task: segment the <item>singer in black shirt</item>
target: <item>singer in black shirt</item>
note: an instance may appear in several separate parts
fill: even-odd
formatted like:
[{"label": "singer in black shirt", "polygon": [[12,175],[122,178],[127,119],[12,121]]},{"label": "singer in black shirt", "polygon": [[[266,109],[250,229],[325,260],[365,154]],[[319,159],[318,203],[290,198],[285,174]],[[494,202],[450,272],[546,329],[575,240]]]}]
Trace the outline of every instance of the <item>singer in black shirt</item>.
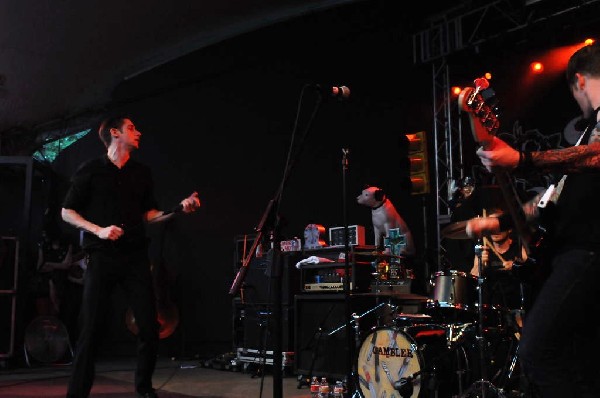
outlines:
[{"label": "singer in black shirt", "polygon": [[[82,245],[89,258],[84,281],[83,297],[80,316],[82,326],[76,346],[75,356],[67,393],[67,398],[88,398],[95,376],[95,361],[99,339],[103,329],[112,290],[117,285],[121,285],[125,292],[139,329],[137,347],[138,358],[135,376],[135,388],[139,398],[157,398],[152,385],[152,376],[155,368],[159,338],[159,326],[144,224],[165,220],[174,214],[159,211],[153,191],[153,183],[149,168],[130,158],[131,152],[139,147],[141,134],[128,116],[117,116],[106,119],[100,126],[98,135],[108,150],[104,156],[85,162],[74,174],[70,188],[63,203],[62,214],[63,220],[84,231]],[[199,195],[195,192],[180,202],[179,209],[186,213],[194,212],[200,206]]]}]

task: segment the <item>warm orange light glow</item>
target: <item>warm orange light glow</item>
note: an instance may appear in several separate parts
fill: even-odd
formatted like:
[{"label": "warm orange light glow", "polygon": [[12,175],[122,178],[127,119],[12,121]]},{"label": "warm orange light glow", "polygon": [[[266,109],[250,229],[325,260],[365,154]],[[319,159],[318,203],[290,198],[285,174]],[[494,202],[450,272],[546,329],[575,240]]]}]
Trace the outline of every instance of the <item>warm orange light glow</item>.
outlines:
[{"label": "warm orange light glow", "polygon": [[422,132],[418,132],[420,133],[408,134],[404,135],[406,136],[409,142],[409,147],[408,149],[409,153],[422,152],[425,150],[424,143],[424,133]]},{"label": "warm orange light glow", "polygon": [[490,72],[486,72],[484,75],[484,76],[487,80],[491,80],[492,78],[492,74]]},{"label": "warm orange light glow", "polygon": [[537,61],[530,63],[530,68],[533,73],[538,74],[542,73],[544,70],[544,66],[541,62]]},{"label": "warm orange light glow", "polygon": [[585,45],[592,45],[595,41],[594,39],[590,38],[589,38],[584,41]]},{"label": "warm orange light glow", "polygon": [[[534,106],[535,91],[539,90],[539,86],[551,81],[557,81],[565,78],[565,71],[570,57],[578,50],[584,46],[583,37],[575,43],[557,47],[553,47],[534,55],[518,69],[523,72],[518,74],[518,78],[512,83],[520,89],[515,91],[511,99],[515,103],[520,103],[521,110],[524,114],[526,108]],[[535,67],[536,61],[540,65]],[[543,69],[536,71],[541,66]]]},{"label": "warm orange light glow", "polygon": [[453,86],[451,89],[452,94],[456,96],[458,96],[462,90],[462,88],[457,86]]}]

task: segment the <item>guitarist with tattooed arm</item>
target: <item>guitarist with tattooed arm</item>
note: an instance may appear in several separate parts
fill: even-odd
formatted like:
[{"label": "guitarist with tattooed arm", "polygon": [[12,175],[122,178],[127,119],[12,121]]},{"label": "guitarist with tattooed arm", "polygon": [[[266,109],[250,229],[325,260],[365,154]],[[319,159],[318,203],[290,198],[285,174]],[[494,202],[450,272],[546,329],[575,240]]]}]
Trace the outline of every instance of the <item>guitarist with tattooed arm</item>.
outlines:
[{"label": "guitarist with tattooed arm", "polygon": [[[476,150],[481,162],[490,171],[536,170],[566,174],[562,181],[546,195],[538,196],[524,206],[523,210],[528,222],[543,219],[544,211],[552,206],[552,215],[546,239],[551,241],[543,246],[552,250],[543,256],[551,261],[545,264],[548,274],[524,320],[519,352],[522,368],[537,397],[597,397],[600,393],[600,368],[596,362],[600,349],[598,323],[592,318],[600,315],[600,307],[598,281],[600,277],[600,213],[597,208],[600,191],[600,128],[598,123],[600,103],[600,46],[594,44],[580,49],[573,54],[568,62],[566,74],[569,90],[589,123],[578,146],[569,148],[534,152],[519,152],[497,137],[493,137],[490,145]],[[468,220],[466,234],[476,237],[509,229],[516,220],[505,214],[499,217],[487,217]]]}]

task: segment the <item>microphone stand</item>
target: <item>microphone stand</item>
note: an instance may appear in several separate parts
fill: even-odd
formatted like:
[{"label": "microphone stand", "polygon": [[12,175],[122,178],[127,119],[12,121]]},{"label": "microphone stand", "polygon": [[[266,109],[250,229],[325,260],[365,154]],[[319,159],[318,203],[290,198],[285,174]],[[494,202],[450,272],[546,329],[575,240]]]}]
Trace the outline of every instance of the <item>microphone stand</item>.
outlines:
[{"label": "microphone stand", "polygon": [[[345,254],[344,275],[345,276],[343,285],[345,302],[345,319],[351,319],[352,315],[352,311],[350,291],[351,289],[350,285],[351,277],[353,280],[353,275],[351,275],[350,258],[349,229],[347,217],[347,193],[346,178],[348,166],[348,158],[349,148],[342,148],[342,192],[343,194],[342,201],[344,232],[344,250]],[[358,375],[357,367],[354,360],[355,354],[355,339],[352,333],[352,328],[347,328],[346,331],[348,354],[347,363],[347,391],[357,391],[357,386],[356,379]],[[358,339],[359,330],[356,330],[355,333]]]},{"label": "microphone stand", "polygon": [[483,275],[484,268],[483,264],[482,255],[484,244],[484,239],[479,239],[475,245],[475,253],[478,265],[478,306],[478,325],[476,338],[480,364],[480,379],[475,381],[464,394],[461,393],[460,397],[465,398],[469,397],[479,389],[480,395],[476,395],[481,398],[486,398],[487,395],[498,398],[506,398],[502,390],[493,385],[487,378],[488,374],[487,367],[486,344],[483,323],[483,287],[485,279]]},{"label": "microphone stand", "polygon": [[307,83],[302,88],[292,135],[282,178],[280,185],[267,207],[256,230],[257,234],[249,253],[239,270],[228,293],[233,296],[238,293],[246,275],[250,261],[255,254],[257,247],[264,235],[264,230],[269,227],[270,249],[268,255],[267,273],[271,280],[271,291],[274,304],[272,308],[272,316],[274,325],[272,334],[273,340],[273,398],[279,398],[283,397],[282,368],[282,306],[281,277],[280,260],[281,256],[279,215],[284,189],[290,173],[300,154],[323,98],[323,94],[319,90],[315,104],[300,141],[299,148],[292,157],[302,100],[306,89],[316,86]]}]

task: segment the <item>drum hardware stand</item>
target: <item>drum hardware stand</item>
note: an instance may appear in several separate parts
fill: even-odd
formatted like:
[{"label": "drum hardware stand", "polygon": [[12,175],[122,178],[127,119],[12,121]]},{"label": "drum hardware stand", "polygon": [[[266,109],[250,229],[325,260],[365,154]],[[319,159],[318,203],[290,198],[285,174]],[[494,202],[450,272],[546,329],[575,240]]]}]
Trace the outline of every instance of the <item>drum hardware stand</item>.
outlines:
[{"label": "drum hardware stand", "polygon": [[[381,275],[379,272],[378,265],[379,267],[379,262],[380,261],[376,260],[372,262],[372,266],[374,266],[375,270],[371,275],[374,277],[375,281],[375,293],[379,293],[380,292],[381,280]],[[380,319],[381,318],[377,317],[377,325],[380,326]],[[379,304],[378,297],[376,300],[376,304]],[[357,347],[359,347],[359,344],[357,344]],[[394,309],[391,310],[394,311]]]},{"label": "drum hardware stand", "polygon": [[479,324],[477,330],[477,335],[476,337],[479,354],[480,364],[480,379],[474,382],[461,397],[478,397],[485,398],[490,389],[494,397],[501,398],[505,398],[503,391],[495,387],[487,378],[487,368],[485,350],[486,352],[483,324],[483,294],[482,290],[485,279],[483,276],[483,267],[482,260],[483,242],[480,237],[475,245],[475,252],[478,262],[478,272],[479,270],[477,290],[478,288],[478,320]]},{"label": "drum hardware stand", "polygon": [[506,391],[507,386],[513,375],[518,359],[519,344],[514,345],[514,343],[511,339],[511,346],[509,352],[514,350],[512,354],[509,353],[510,359],[510,363],[507,365],[505,365],[498,371],[497,376],[499,376],[503,373],[506,373],[503,379],[498,383],[503,387],[499,387],[501,391]]},{"label": "drum hardware stand", "polygon": [[[392,304],[391,299],[390,297],[390,300],[386,303],[389,308],[391,312],[390,317],[391,315],[391,320],[392,326],[400,308],[400,306],[398,305]],[[377,317],[377,322],[378,326],[385,326],[385,324],[381,324],[381,317]]]},{"label": "drum hardware stand", "polygon": [[379,304],[360,315],[356,315],[354,312],[351,316],[352,320],[339,326],[328,333],[327,332],[327,336],[330,336],[336,333],[352,323],[354,327],[355,330],[357,330],[359,326],[359,320],[370,313],[385,305],[387,305],[388,304],[384,302]]},{"label": "drum hardware stand", "polygon": [[[375,293],[381,292],[380,288],[381,282],[380,274],[377,270],[378,264],[376,260],[371,264],[374,264],[376,271],[371,274],[375,280]],[[392,321],[397,313],[397,312],[400,307],[397,305],[392,304],[392,300],[390,297],[385,304],[390,308]],[[386,326],[381,321],[382,316],[377,316],[377,326]],[[379,305],[379,297],[376,297],[376,304]],[[359,347],[359,344],[356,345]]]},{"label": "drum hardware stand", "polygon": [[[360,315],[355,314],[357,313],[351,313],[352,320],[348,322],[329,332],[326,336],[330,336],[336,333],[351,323],[353,324],[355,343],[357,350],[360,346],[361,341],[360,334],[360,319],[370,313],[387,304],[388,303],[380,303],[373,308],[367,311]],[[356,378],[356,381],[353,380],[351,381],[357,384],[353,387],[353,391],[351,395],[352,398],[362,398],[360,391],[358,371],[353,371],[353,373],[348,379],[349,382],[352,378]],[[356,362],[353,357],[352,358],[353,362]],[[353,364],[353,368],[355,367]]]},{"label": "drum hardware stand", "polygon": [[[512,378],[518,361],[519,349],[520,344],[516,334],[521,332],[522,327],[517,324],[514,313],[511,316],[511,322],[514,322],[514,331],[510,333],[511,339],[511,345],[509,351],[510,361],[506,367],[506,365],[498,372],[506,372],[504,379],[502,381],[502,390],[505,391],[509,382]],[[520,285],[520,308],[518,312],[522,322],[525,311],[525,293],[524,284],[521,280]]]},{"label": "drum hardware stand", "polygon": [[[348,322],[343,324],[327,333],[327,336],[331,336],[336,333],[343,329],[347,326],[352,323],[355,334],[355,340],[354,342],[356,346],[355,348],[360,346],[360,319],[372,312],[385,305],[388,303],[380,303],[371,309],[367,311],[360,315],[353,312],[351,316],[352,320]],[[350,376],[356,378],[356,386],[352,388],[354,390],[351,395],[352,398],[362,398],[359,387],[358,382],[359,376],[357,371]],[[356,362],[352,356],[353,362]],[[350,378],[347,380],[350,381]]]},{"label": "drum hardware stand", "polygon": [[410,398],[413,394],[414,389],[412,381],[416,377],[423,373],[423,369],[405,378],[404,377],[393,383],[394,389],[398,391],[402,398]]},{"label": "drum hardware stand", "polygon": [[[396,381],[392,379],[384,364],[382,366],[395,390],[397,390],[402,398],[408,398],[412,397],[414,391],[413,380],[420,375],[426,376],[421,378],[422,386],[431,391],[432,397],[437,397],[439,392],[439,386],[436,374],[436,364],[435,360],[432,364],[414,373],[407,377],[402,377]],[[462,387],[459,387],[459,394],[462,390]],[[438,356],[436,360],[440,360],[441,356]],[[459,379],[459,386],[460,386],[461,381]],[[426,383],[422,382],[426,381]]]}]

